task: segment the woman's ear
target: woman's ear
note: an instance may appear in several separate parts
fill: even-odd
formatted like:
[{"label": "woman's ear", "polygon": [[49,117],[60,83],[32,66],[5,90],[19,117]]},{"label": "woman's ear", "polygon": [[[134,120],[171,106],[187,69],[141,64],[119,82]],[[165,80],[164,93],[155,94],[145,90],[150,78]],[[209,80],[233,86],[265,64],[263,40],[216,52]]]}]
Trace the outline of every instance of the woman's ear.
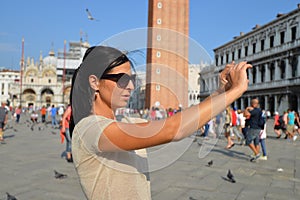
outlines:
[{"label": "woman's ear", "polygon": [[99,90],[98,86],[99,82],[97,77],[94,75],[90,75],[89,78],[89,83],[92,89],[96,91]]}]

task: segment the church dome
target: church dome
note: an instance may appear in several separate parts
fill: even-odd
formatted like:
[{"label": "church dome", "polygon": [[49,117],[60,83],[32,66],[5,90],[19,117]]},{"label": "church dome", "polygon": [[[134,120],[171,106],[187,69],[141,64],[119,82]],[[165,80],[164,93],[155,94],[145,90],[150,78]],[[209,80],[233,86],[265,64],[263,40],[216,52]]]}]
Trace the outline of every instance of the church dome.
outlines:
[{"label": "church dome", "polygon": [[82,43],[82,47],[89,48],[90,46],[90,44],[86,41]]},{"label": "church dome", "polygon": [[51,50],[49,53],[49,55],[44,58],[43,61],[44,65],[48,66],[49,65],[53,66],[57,66],[57,57],[55,57],[55,55],[54,51]]}]

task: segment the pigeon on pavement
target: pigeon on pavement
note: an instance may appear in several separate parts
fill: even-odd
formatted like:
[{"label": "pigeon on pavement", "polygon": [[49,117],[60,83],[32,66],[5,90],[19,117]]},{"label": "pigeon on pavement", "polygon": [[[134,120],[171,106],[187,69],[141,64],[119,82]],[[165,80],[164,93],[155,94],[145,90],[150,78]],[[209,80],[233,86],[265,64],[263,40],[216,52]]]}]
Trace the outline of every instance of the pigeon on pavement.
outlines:
[{"label": "pigeon on pavement", "polygon": [[16,197],[12,195],[7,192],[6,191],[7,196],[7,200],[17,200],[17,198]]},{"label": "pigeon on pavement", "polygon": [[232,173],[231,174],[231,170],[229,168],[227,175],[227,177],[229,180],[230,181],[233,183],[235,183],[236,182]]},{"label": "pigeon on pavement", "polygon": [[213,165],[213,160],[209,161],[207,166],[210,167]]},{"label": "pigeon on pavement", "polygon": [[56,179],[62,179],[67,177],[67,175],[65,174],[60,173],[55,170],[54,171],[54,175]]}]

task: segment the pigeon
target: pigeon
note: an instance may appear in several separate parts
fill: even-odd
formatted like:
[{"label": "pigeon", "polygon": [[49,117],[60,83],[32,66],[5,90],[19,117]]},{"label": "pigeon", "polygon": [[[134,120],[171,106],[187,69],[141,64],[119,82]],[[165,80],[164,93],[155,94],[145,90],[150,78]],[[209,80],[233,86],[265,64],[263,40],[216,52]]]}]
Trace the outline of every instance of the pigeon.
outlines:
[{"label": "pigeon", "polygon": [[198,200],[192,197],[189,197],[189,200]]},{"label": "pigeon", "polygon": [[32,125],[30,129],[32,130],[30,131],[34,131],[34,125]]},{"label": "pigeon", "polygon": [[94,21],[98,21],[98,20],[94,18],[91,14],[87,8],[86,11],[88,15],[88,19]]},{"label": "pigeon", "polygon": [[213,160],[209,161],[207,166],[210,167],[213,165]]},{"label": "pigeon", "polygon": [[67,175],[65,174],[60,173],[55,170],[54,171],[54,175],[56,179],[62,179],[67,177]]},{"label": "pigeon", "polygon": [[18,130],[16,129],[12,129],[15,131],[13,132],[18,132]]},{"label": "pigeon", "polygon": [[230,182],[235,183],[236,182],[232,173],[231,174],[231,170],[228,170],[227,177],[228,178]]},{"label": "pigeon", "polygon": [[56,133],[57,132],[51,131],[51,132],[54,136]]},{"label": "pigeon", "polygon": [[6,191],[7,196],[7,200],[17,200],[17,198],[16,197],[12,195],[7,192]]}]

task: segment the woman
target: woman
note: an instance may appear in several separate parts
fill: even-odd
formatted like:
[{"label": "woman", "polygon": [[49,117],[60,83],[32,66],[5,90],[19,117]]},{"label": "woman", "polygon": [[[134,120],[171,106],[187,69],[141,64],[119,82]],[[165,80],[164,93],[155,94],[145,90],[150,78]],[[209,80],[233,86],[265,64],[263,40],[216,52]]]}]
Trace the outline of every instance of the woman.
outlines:
[{"label": "woman", "polygon": [[274,132],[275,132],[277,136],[276,138],[279,139],[281,136],[281,130],[280,132],[281,126],[279,120],[280,117],[278,112],[276,110],[274,113]]},{"label": "woman", "polygon": [[16,118],[16,123],[19,123],[20,121],[20,117],[22,112],[22,108],[20,104],[15,110]]},{"label": "woman", "polygon": [[62,134],[63,132],[66,139],[66,158],[67,162],[73,162],[71,150],[72,145],[71,141],[70,132],[69,125],[70,127],[71,111],[71,107],[69,104],[68,106],[62,117],[61,130]]},{"label": "woman", "polygon": [[224,148],[229,149],[230,149],[236,144],[232,141],[231,137],[231,133],[230,128],[231,130],[232,119],[231,115],[232,111],[230,107],[231,106],[228,106],[225,111],[226,112],[225,115],[224,133],[224,134],[227,140],[227,146]]},{"label": "woman", "polygon": [[116,109],[127,105],[130,95],[134,88],[134,77],[131,73],[131,66],[127,56],[118,50],[110,47],[96,46],[88,49],[83,59],[82,63],[73,76],[71,96],[72,108],[72,116],[76,125],[74,129],[72,140],[72,150],[74,163],[84,192],[88,199],[151,199],[147,171],[147,158],[134,151],[141,149],[180,140],[192,134],[243,94],[247,90],[248,82],[245,70],[252,66],[243,61],[236,65],[232,63],[227,66],[220,75],[220,89],[214,93],[200,104],[196,105],[165,119],[141,123],[140,125],[117,122],[114,115]]}]

